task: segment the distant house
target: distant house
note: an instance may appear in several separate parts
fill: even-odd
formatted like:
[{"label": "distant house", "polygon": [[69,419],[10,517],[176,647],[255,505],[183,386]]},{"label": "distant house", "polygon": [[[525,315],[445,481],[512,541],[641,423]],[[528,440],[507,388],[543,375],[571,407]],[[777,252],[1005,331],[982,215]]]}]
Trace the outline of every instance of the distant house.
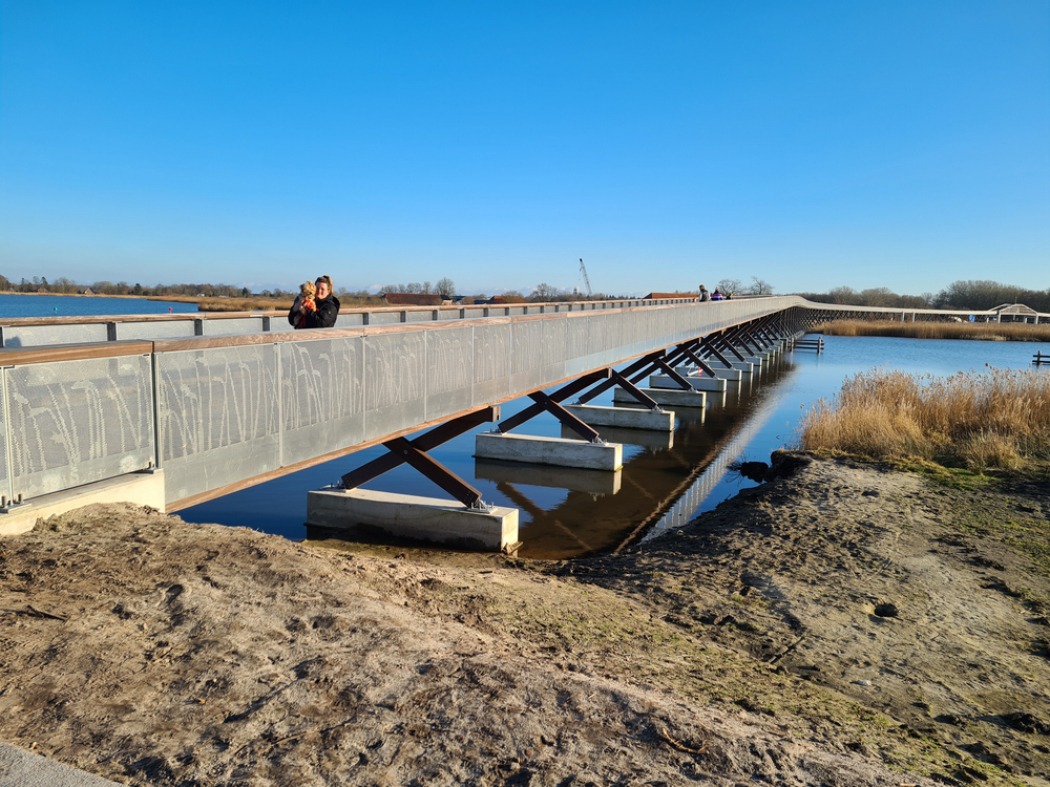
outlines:
[{"label": "distant house", "polygon": [[389,305],[406,306],[440,306],[443,302],[443,297],[439,294],[399,293],[386,293],[381,296]]},{"label": "distant house", "polygon": [[82,293],[82,294],[87,295],[95,295],[94,291],[90,288],[86,288]]},{"label": "distant house", "polygon": [[1002,304],[990,310],[997,313],[999,322],[1011,322],[1018,321],[1026,323],[1030,321],[1033,323],[1039,323],[1039,313],[1035,310],[1023,304]]}]

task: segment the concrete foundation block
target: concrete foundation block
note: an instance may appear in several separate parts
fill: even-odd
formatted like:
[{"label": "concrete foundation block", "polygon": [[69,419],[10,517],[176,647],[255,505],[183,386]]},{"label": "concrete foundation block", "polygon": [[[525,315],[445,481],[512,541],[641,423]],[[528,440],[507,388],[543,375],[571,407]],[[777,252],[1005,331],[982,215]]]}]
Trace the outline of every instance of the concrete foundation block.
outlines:
[{"label": "concrete foundation block", "polygon": [[0,535],[11,535],[31,531],[38,519],[60,514],[95,503],[116,503],[125,502],[141,506],[148,506],[165,513],[165,491],[163,470],[148,472],[133,473],[32,499],[25,505],[10,507],[7,513],[0,513]]},{"label": "concrete foundation block", "polygon": [[535,464],[563,466],[575,468],[612,471],[622,469],[622,445],[611,443],[588,443],[581,440],[573,440],[561,438],[492,433],[478,433],[476,437],[476,457],[480,458],[513,461]]},{"label": "concrete foundation block", "polygon": [[642,429],[662,431],[674,431],[674,413],[670,411],[581,405],[565,405],[565,409],[579,418],[585,423],[594,426],[609,426],[627,429]]},{"label": "concrete foundation block", "polygon": [[[642,388],[641,390],[660,405],[667,405],[675,407],[702,408],[706,406],[706,397],[704,392],[696,389],[686,390],[677,388]],[[637,401],[621,388],[615,388],[613,394],[613,402],[618,403],[632,403]],[[720,381],[724,386],[726,381]]]},{"label": "concrete foundation block", "polygon": [[[727,390],[727,380],[719,378],[714,378],[713,377],[685,377],[687,381],[695,390],[721,392]],[[678,383],[666,375],[651,375],[649,381],[652,388],[679,389]]]},{"label": "concrete foundation block", "polygon": [[501,551],[518,541],[518,509],[495,507],[486,512],[472,510],[457,501],[359,489],[348,490],[327,488],[308,492],[307,509],[307,525],[329,531],[343,531],[349,533],[363,529],[377,529],[391,535],[428,541],[456,548],[485,551]]},{"label": "concrete foundation block", "polygon": [[755,369],[755,365],[750,362],[738,362],[732,362],[733,368],[740,370],[745,375],[750,375],[754,373]]},{"label": "concrete foundation block", "polygon": [[733,382],[738,382],[742,376],[742,372],[738,369],[734,368],[728,369],[720,365],[712,365],[714,375],[709,375],[705,372],[700,372],[694,367],[688,367],[688,374],[680,368],[677,371],[688,379],[692,377],[713,377],[719,379],[724,379]]},{"label": "concrete foundation block", "polygon": [[622,471],[581,470],[569,468],[506,462],[491,462],[478,459],[475,463],[475,478],[496,482],[570,490],[599,496],[614,495],[620,491],[622,480]]},{"label": "concrete foundation block", "polygon": [[[602,439],[607,442],[640,447],[652,451],[664,450],[672,448],[674,444],[674,431],[663,431],[644,429],[626,429],[608,426],[602,426],[600,432]],[[564,438],[579,438],[570,428],[562,426],[560,436]],[[691,408],[683,408],[683,411],[705,413],[704,409],[695,411]],[[597,471],[580,471],[589,473]]]}]

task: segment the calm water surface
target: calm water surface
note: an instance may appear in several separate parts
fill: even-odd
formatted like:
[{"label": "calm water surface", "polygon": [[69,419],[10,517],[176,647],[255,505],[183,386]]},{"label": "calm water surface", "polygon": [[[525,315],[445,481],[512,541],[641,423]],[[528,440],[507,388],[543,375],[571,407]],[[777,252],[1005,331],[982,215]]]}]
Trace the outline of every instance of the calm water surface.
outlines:
[{"label": "calm water surface", "polygon": [[[566,558],[615,549],[642,537],[678,526],[754,483],[725,470],[734,459],[768,461],[771,451],[796,443],[795,427],[803,410],[821,397],[833,397],[847,377],[881,366],[922,374],[947,375],[991,365],[1002,368],[1029,368],[1035,350],[1049,351],[1050,345],[1033,343],[827,337],[824,355],[806,349],[784,354],[779,363],[739,386],[732,385],[724,399],[709,397],[706,409],[678,409],[674,434],[624,430],[600,430],[605,440],[624,443],[624,469],[616,474],[474,460],[474,433],[469,433],[432,452],[432,456],[478,488],[488,504],[518,507],[522,557]],[[245,526],[297,540],[305,537],[306,492],[336,482],[343,474],[386,452],[376,447],[178,512],[187,521]],[[369,489],[448,498],[444,492],[406,465],[369,482]],[[562,436],[561,426],[552,416],[542,415],[517,430],[524,435]],[[502,406],[504,419],[531,403],[527,399]],[[610,406],[611,393],[591,403]]]},{"label": "calm water surface", "polygon": [[11,318],[66,316],[95,316],[182,313],[197,312],[197,305],[193,303],[181,303],[161,301],[151,301],[144,298],[133,298],[87,297],[50,295],[0,294],[0,319]]}]

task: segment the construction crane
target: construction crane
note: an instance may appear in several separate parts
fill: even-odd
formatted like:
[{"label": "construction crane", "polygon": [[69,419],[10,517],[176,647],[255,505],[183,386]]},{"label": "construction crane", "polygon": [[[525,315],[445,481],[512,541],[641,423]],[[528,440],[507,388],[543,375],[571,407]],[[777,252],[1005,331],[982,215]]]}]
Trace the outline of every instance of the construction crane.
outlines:
[{"label": "construction crane", "polygon": [[580,258],[580,270],[582,274],[583,280],[586,287],[588,297],[593,297],[592,289],[590,284],[588,275],[582,258]]}]

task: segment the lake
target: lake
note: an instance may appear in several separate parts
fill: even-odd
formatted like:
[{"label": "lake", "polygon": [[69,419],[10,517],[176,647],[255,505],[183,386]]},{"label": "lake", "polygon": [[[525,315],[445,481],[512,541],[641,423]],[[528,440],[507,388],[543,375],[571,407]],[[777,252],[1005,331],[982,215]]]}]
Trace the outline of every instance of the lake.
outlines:
[{"label": "lake", "polygon": [[182,303],[163,301],[153,301],[142,298],[124,298],[92,296],[33,295],[25,294],[0,294],[0,319],[65,316],[92,316],[184,313],[197,312],[197,303]]},{"label": "lake", "polygon": [[[489,462],[473,459],[474,431],[433,450],[432,456],[480,490],[486,503],[518,508],[522,558],[567,558],[615,549],[645,535],[680,525],[754,483],[725,470],[734,459],[768,461],[771,451],[795,444],[798,418],[816,399],[834,397],[847,377],[883,365],[914,373],[942,375],[986,367],[1029,368],[1037,348],[1047,352],[1048,344],[854,337],[825,337],[825,353],[800,349],[783,355],[779,362],[742,386],[731,386],[724,400],[709,397],[706,409],[679,409],[673,435],[631,430],[600,430],[606,440],[624,443],[624,469],[618,474]],[[375,446],[335,461],[296,473],[178,512],[186,521],[244,526],[296,540],[305,538],[306,492],[337,482],[342,475],[387,451]],[[447,498],[446,494],[406,464],[366,484],[371,489]],[[563,437],[560,423],[544,413],[518,429],[521,434]],[[520,400],[502,406],[504,419],[532,403]],[[610,392],[590,403],[611,406]],[[484,425],[474,432],[491,430],[495,425]]]}]

